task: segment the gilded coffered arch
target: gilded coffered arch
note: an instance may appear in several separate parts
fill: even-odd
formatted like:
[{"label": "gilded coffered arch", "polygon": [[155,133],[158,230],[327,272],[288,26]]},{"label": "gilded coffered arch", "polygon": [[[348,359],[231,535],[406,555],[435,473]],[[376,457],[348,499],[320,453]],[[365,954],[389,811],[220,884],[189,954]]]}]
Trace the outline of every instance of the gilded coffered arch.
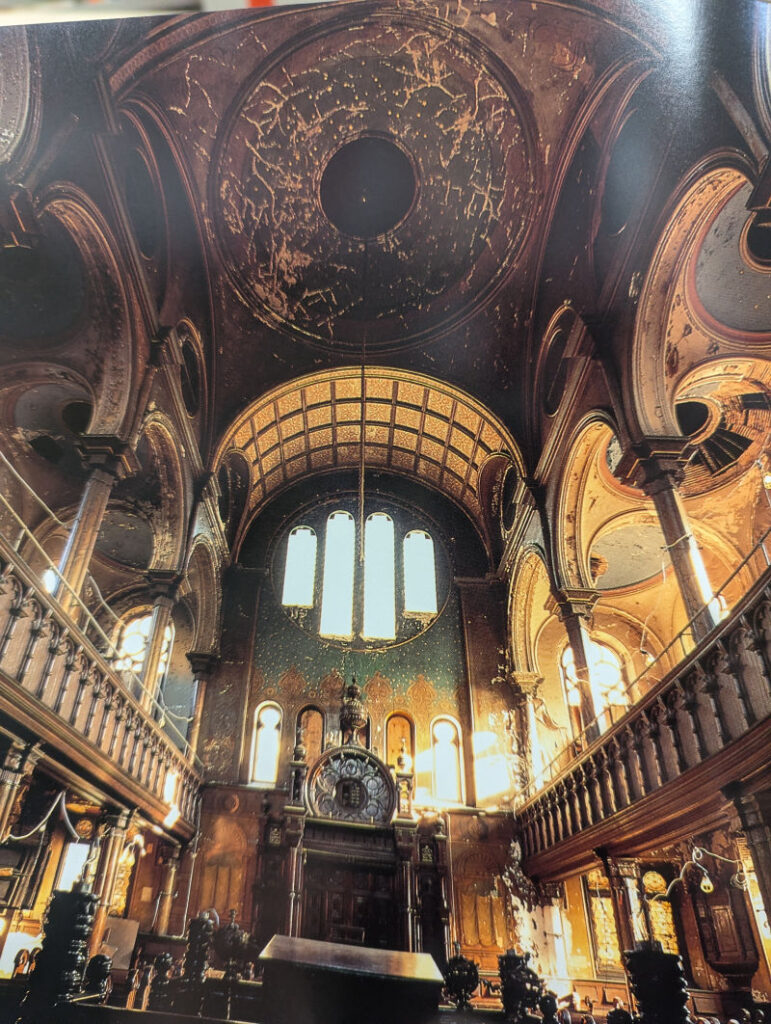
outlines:
[{"label": "gilded coffered arch", "polygon": [[302,477],[359,467],[363,442],[365,468],[418,478],[424,484],[446,495],[478,525],[481,518],[480,472],[486,459],[495,452],[509,456],[522,472],[522,460],[517,445],[505,426],[480,403],[455,387],[427,376],[392,369],[355,367],[305,376],[265,394],[238,417],[220,441],[213,463],[217,469],[228,451],[241,451],[251,469],[246,521],[250,521],[272,497]]}]

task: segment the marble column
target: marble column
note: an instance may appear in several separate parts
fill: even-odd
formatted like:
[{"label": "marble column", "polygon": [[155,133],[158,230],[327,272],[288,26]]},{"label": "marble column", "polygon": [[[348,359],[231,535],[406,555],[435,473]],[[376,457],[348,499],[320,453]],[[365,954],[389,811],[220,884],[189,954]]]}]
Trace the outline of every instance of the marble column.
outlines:
[{"label": "marble column", "polygon": [[[747,792],[745,787],[739,782],[733,782],[722,789],[723,795],[733,804],[746,839],[747,846],[752,860],[766,917],[771,921],[771,826],[757,795]],[[767,799],[771,802],[771,796],[766,794]]]},{"label": "marble column", "polygon": [[128,826],[131,818],[131,812],[124,810],[110,812],[105,816],[104,831],[100,842],[97,866],[93,886],[93,890],[98,899],[88,950],[89,957],[99,953],[114,892],[120,858],[125,846]]},{"label": "marble column", "polygon": [[166,631],[170,623],[180,584],[180,575],[174,571],[152,570],[145,574],[148,581],[150,594],[154,599],[150,629],[142,667],[140,675],[143,685],[142,704],[147,709],[151,708],[158,691],[159,681],[159,669],[161,661]]},{"label": "marble column", "polygon": [[88,436],[81,439],[80,447],[91,471],[88,479],[58,567],[61,578],[57,580],[54,595],[66,611],[72,611],[81,592],[93,553],[112,489],[116,480],[132,471],[136,466],[136,462],[126,443],[115,437]]},{"label": "marble column", "polygon": [[590,679],[591,672],[590,641],[588,629],[593,607],[599,596],[596,591],[573,588],[569,588],[558,592],[552,596],[551,602],[566,630],[569,644],[572,650],[580,700],[579,706],[582,730],[586,731],[586,742],[592,742],[599,733],[594,721],[597,712],[594,703]]},{"label": "marble column", "polygon": [[172,907],[176,893],[176,883],[180,862],[180,852],[178,847],[170,847],[163,856],[162,863],[163,869],[160,889],[158,899],[158,909],[152,930],[154,934],[166,935],[168,931]]},{"label": "marble column", "polygon": [[7,839],[19,798],[26,786],[26,782],[32,774],[41,752],[38,747],[14,738],[5,753],[0,770],[0,843]]},{"label": "marble column", "polygon": [[624,455],[615,473],[625,482],[639,487],[654,504],[688,619],[692,621],[693,638],[697,644],[716,624],[708,604],[712,595],[704,592],[706,588],[699,580],[695,562],[702,559],[694,540],[679,490],[684,478],[687,459],[683,452],[686,443],[684,438],[651,438],[632,446]]},{"label": "marble column", "polygon": [[214,653],[188,652],[187,656],[193,675],[195,687],[195,702],[192,720],[188,737],[188,743],[191,756],[195,756],[197,749],[208,681],[218,665],[221,657]]}]

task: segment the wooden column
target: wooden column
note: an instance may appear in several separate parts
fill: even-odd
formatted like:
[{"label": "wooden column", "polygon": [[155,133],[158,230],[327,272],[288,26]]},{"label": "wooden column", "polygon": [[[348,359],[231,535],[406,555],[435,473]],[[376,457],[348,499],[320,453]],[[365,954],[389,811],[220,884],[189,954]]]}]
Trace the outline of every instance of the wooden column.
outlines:
[{"label": "wooden column", "polygon": [[758,797],[754,794],[746,792],[745,786],[738,782],[732,782],[722,790],[725,797],[730,800],[736,810],[752,861],[757,878],[758,886],[767,918],[771,921],[771,828]]},{"label": "wooden column", "polygon": [[155,570],[146,572],[150,592],[154,600],[150,630],[141,673],[143,688],[142,700],[144,707],[150,709],[157,694],[159,682],[159,669],[163,648],[165,633],[171,621],[171,616],[177,597],[180,581],[180,575],[174,571]]},{"label": "wooden column", "polygon": [[158,909],[153,927],[152,932],[159,935],[167,935],[173,902],[176,895],[176,881],[180,863],[180,852],[178,847],[169,847],[162,857],[163,870],[158,902]]},{"label": "wooden column", "polygon": [[0,771],[0,843],[7,839],[13,817],[20,796],[24,790],[26,781],[32,774],[41,752],[37,746],[29,744],[14,738],[5,753]]},{"label": "wooden column", "polygon": [[58,571],[63,580],[57,580],[54,595],[65,610],[71,611],[81,591],[88,570],[114,482],[134,469],[137,464],[126,443],[116,437],[87,436],[81,439],[80,447],[91,470],[76,516],[58,566]]},{"label": "wooden column", "polygon": [[649,438],[631,447],[624,455],[616,472],[623,481],[639,487],[654,503],[688,618],[692,620],[693,638],[698,643],[716,624],[708,607],[709,596],[704,594],[696,572],[694,559],[699,557],[679,491],[684,477],[688,454],[684,454],[684,438]]},{"label": "wooden column", "polygon": [[635,950],[635,944],[648,939],[647,924],[641,902],[639,891],[639,867],[633,859],[610,857],[604,847],[593,851],[601,860],[610,885],[614,919],[620,952]]},{"label": "wooden column", "polygon": [[103,833],[101,838],[96,872],[93,885],[93,890],[98,899],[88,950],[89,957],[95,955],[99,952],[104,935],[106,923],[114,892],[120,857],[125,846],[127,829],[131,818],[131,812],[123,809],[106,814]]},{"label": "wooden column", "polygon": [[219,663],[220,659],[219,655],[214,653],[188,652],[187,657],[192,670],[195,686],[195,702],[192,722],[188,738],[188,742],[191,754],[196,755],[207,686],[209,679]]}]

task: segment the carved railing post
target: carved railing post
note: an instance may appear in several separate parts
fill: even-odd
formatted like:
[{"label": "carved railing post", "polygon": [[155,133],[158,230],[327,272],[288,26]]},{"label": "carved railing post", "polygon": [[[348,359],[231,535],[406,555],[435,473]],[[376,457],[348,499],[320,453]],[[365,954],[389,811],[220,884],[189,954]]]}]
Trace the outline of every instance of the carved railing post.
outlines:
[{"label": "carved railing post", "polygon": [[616,808],[621,809],[629,805],[629,798],[621,748],[616,737],[612,736],[608,746],[607,751]]},{"label": "carved railing post", "polygon": [[[771,713],[771,690],[769,686],[769,670],[764,671],[764,661],[758,652],[759,644],[743,618],[730,637],[729,643],[734,669],[741,683],[752,722],[762,720]],[[761,608],[769,602],[765,601]]]},{"label": "carved railing post", "polygon": [[719,642],[706,658],[707,666],[711,680],[711,691],[715,695],[724,733],[728,741],[739,738],[747,729],[750,723],[751,717],[745,708],[738,680],[732,672],[729,657]]},{"label": "carved railing post", "polygon": [[680,757],[684,770],[690,769],[700,763],[701,759],[696,732],[696,725],[682,684],[679,679],[667,695],[667,702],[674,725]]},{"label": "carved railing post", "polygon": [[688,996],[687,986],[680,959],[677,955],[663,953],[652,946],[623,953],[632,991],[638,1003],[642,1024],[692,1024],[686,1007]]},{"label": "carved railing post", "polygon": [[639,715],[635,723],[635,732],[637,740],[637,747],[642,775],[643,786],[646,793],[652,792],[661,785],[661,781],[655,746],[652,737],[651,723],[644,712]]},{"label": "carved railing post", "polygon": [[31,974],[28,992],[20,1007],[19,1024],[37,1024],[50,1019],[57,1004],[71,1002],[81,989],[87,960],[87,946],[97,904],[97,897],[87,889],[76,886],[71,892],[59,891],[54,892],[46,914],[42,948],[37,958],[35,971]]},{"label": "carved railing post", "polygon": [[662,775],[662,780],[664,783],[674,780],[681,772],[678,752],[672,727],[670,713],[660,696],[652,707],[650,713],[650,718],[652,725],[652,735],[657,746]]}]

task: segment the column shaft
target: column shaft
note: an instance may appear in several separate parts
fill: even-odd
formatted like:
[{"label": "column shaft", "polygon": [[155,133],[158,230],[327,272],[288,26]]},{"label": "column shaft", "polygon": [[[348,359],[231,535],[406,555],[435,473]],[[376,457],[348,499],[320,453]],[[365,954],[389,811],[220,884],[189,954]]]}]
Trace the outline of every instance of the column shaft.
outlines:
[{"label": "column shaft", "polygon": [[114,474],[98,467],[92,471],[86,484],[78,511],[58,566],[62,580],[57,582],[55,594],[61,605],[70,612],[81,592],[105,513],[115,478]]},{"label": "column shaft", "polygon": [[163,862],[163,871],[156,919],[152,930],[155,934],[166,935],[168,931],[172,907],[176,892],[176,880],[180,862],[178,850],[173,850]]}]

